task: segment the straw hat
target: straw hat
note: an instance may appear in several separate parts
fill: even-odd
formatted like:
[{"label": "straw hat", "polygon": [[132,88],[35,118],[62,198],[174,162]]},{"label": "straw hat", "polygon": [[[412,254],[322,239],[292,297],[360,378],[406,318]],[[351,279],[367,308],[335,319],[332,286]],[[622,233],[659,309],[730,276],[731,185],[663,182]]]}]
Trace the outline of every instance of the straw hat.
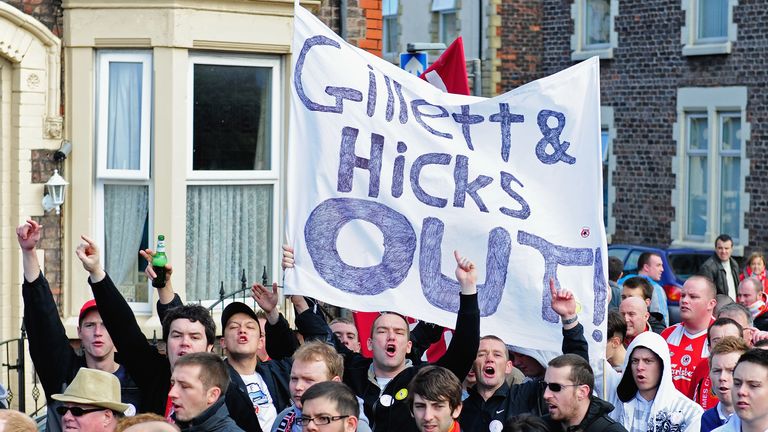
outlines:
[{"label": "straw hat", "polygon": [[131,405],[121,403],[121,389],[119,379],[114,375],[107,372],[95,369],[91,369],[83,367],[78,372],[75,378],[66,389],[63,394],[55,394],[51,396],[56,401],[75,403],[106,408],[121,413],[125,413]]}]

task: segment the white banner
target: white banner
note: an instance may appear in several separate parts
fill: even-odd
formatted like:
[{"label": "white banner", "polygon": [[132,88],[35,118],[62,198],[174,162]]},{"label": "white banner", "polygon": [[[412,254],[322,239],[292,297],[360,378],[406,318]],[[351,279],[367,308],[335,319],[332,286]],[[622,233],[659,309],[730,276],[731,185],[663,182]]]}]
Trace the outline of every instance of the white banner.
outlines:
[{"label": "white banner", "polygon": [[285,274],[285,292],[305,294],[339,306],[362,311],[391,310],[453,328],[460,294],[455,277],[454,248],[479,266],[478,285],[482,334],[496,334],[513,345],[559,352],[562,337],[559,317],[551,310],[548,280],[554,278],[558,286],[574,291],[581,306],[579,314],[594,359],[602,358],[608,286],[606,244],[602,215],[602,160],[599,111],[599,61],[595,58],[492,99],[447,94],[383,60],[346,43],[307,11],[298,7],[293,45],[286,229],[288,242],[295,248],[296,269]]}]

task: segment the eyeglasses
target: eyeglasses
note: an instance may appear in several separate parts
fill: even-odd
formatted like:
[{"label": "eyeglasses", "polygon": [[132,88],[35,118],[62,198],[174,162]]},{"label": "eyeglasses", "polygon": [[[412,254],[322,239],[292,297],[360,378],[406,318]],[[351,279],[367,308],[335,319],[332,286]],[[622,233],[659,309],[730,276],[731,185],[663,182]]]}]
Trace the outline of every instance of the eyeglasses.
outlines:
[{"label": "eyeglasses", "polygon": [[340,420],[351,416],[347,415],[344,415],[342,416],[320,416],[312,418],[308,417],[303,417],[303,416],[298,419],[299,424],[304,427],[309,425],[313,421],[317,426],[326,425],[330,424],[331,422]]},{"label": "eyeglasses", "polygon": [[551,391],[556,393],[561,391],[564,387],[577,387],[581,385],[579,384],[575,384],[571,385],[555,383],[549,383],[542,381],[541,380],[540,384],[543,389],[547,388]]},{"label": "eyeglasses", "polygon": [[72,415],[76,417],[80,417],[86,414],[94,412],[107,410],[104,408],[85,409],[80,407],[74,406],[71,407],[67,406],[60,406],[56,408],[56,412],[61,416],[64,416],[67,412],[71,412]]}]

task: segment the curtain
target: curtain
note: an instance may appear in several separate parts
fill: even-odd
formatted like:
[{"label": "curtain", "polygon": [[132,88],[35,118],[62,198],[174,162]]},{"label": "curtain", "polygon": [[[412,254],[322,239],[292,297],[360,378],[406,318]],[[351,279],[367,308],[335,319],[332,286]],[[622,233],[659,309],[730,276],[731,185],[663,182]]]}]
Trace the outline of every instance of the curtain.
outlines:
[{"label": "curtain", "polygon": [[148,186],[114,185],[104,185],[104,219],[105,241],[105,268],[117,287],[129,281],[131,277],[131,272],[138,272],[138,252],[140,248],[148,213]]},{"label": "curtain", "polygon": [[224,282],[224,292],[230,292],[240,287],[241,271],[245,269],[249,283],[260,279],[263,268],[266,264],[268,273],[271,274],[272,217],[273,199],[272,185],[209,185],[203,186],[189,186],[187,192],[186,260],[186,288],[189,301],[218,299],[220,282]]},{"label": "curtain", "polygon": [[108,132],[107,141],[107,168],[112,169],[140,170],[141,120],[142,63],[111,62],[109,66]]}]

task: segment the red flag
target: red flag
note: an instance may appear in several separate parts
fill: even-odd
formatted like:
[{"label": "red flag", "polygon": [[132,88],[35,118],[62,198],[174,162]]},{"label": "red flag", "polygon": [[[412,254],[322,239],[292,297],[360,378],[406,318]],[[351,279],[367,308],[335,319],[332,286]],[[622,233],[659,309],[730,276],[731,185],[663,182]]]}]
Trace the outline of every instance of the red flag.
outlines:
[{"label": "red flag", "polygon": [[[373,323],[380,313],[376,312],[356,312],[353,312],[353,318],[358,331],[361,348],[360,353],[368,358],[372,357],[372,353],[367,346],[367,341],[370,336]],[[453,331],[449,329],[445,329],[441,340],[430,346],[426,352],[426,360],[431,363],[437,361],[445,352],[452,337]],[[412,329],[418,321],[412,318],[407,317]]]},{"label": "red flag", "polygon": [[456,94],[470,95],[468,76],[466,70],[465,58],[462,38],[460,35],[442,54],[432,65],[430,65],[420,77],[446,92]]}]

